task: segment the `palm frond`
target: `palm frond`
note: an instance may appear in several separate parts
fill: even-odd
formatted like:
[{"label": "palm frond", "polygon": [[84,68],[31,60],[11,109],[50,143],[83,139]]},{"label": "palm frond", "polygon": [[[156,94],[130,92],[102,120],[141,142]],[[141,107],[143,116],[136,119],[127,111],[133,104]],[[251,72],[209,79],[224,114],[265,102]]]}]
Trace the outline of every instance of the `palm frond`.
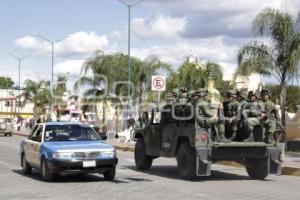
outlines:
[{"label": "palm frond", "polygon": [[258,35],[269,37],[273,40],[274,45],[279,49],[283,47],[284,45],[285,38],[287,37],[294,32],[294,23],[291,16],[289,14],[285,13],[284,13],[280,10],[271,8],[267,8],[257,15],[253,22],[252,29],[255,34]]},{"label": "palm frond", "polygon": [[240,75],[248,76],[252,73],[259,73],[265,75],[270,75],[270,74],[275,68],[275,62],[276,62],[273,57],[271,50],[267,46],[260,42],[254,41],[256,42],[251,42],[243,47],[239,52],[238,55],[238,67],[236,71],[237,74]]}]

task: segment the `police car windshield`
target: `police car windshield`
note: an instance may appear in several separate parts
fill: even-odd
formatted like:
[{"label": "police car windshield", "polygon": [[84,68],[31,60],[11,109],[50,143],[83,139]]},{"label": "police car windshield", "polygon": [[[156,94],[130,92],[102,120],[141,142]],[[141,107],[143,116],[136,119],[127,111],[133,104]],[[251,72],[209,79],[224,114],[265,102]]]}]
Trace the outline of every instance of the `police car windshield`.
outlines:
[{"label": "police car windshield", "polygon": [[46,125],[45,130],[45,142],[65,141],[96,141],[100,140],[100,139],[96,133],[92,128],[88,127],[84,127],[79,125],[73,125]]}]

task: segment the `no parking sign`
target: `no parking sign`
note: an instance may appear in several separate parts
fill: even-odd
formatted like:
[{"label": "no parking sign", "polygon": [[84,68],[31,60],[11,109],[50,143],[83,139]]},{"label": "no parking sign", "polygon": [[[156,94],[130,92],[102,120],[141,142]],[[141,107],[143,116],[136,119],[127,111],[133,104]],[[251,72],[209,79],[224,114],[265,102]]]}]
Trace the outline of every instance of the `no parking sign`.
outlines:
[{"label": "no parking sign", "polygon": [[164,76],[152,76],[152,80],[151,89],[153,91],[165,91],[166,89],[166,80]]}]

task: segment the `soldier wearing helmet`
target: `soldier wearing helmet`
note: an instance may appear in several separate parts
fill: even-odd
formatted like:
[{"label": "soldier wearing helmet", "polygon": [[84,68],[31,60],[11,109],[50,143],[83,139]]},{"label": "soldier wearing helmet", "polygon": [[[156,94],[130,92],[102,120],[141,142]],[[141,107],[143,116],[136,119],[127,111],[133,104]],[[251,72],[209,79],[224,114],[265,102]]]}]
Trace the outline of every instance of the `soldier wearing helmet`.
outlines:
[{"label": "soldier wearing helmet", "polygon": [[244,141],[253,142],[254,140],[254,132],[253,134],[254,127],[260,125],[260,121],[263,116],[261,114],[264,109],[264,105],[259,102],[258,100],[258,96],[257,92],[253,91],[249,91],[251,92],[248,92],[249,103],[247,104],[242,112],[242,115],[244,119],[246,122],[248,131],[250,134],[248,138]]},{"label": "soldier wearing helmet", "polygon": [[237,100],[237,96],[235,91],[228,91],[227,94],[228,102],[227,107],[227,111],[225,114],[226,119],[225,121],[226,125],[226,129],[227,133],[232,133],[229,139],[233,140],[236,136],[238,119],[238,110],[239,104]]},{"label": "soldier wearing helmet", "polygon": [[273,115],[277,121],[280,117],[279,116],[278,109],[277,109],[275,104],[270,100],[271,96],[271,92],[269,90],[265,89],[264,88],[261,92],[261,103],[264,104],[265,112],[262,113],[265,114],[266,114],[263,118],[262,123],[265,127],[266,129],[264,141],[267,143],[272,142],[273,140],[273,134],[275,133],[276,129],[276,124],[275,120],[269,119],[267,116],[267,113]]},{"label": "soldier wearing helmet", "polygon": [[218,116],[215,113],[216,107],[212,106],[208,99],[208,91],[202,88],[197,91],[198,97],[198,99],[196,107],[196,115],[197,121],[199,126],[205,128],[213,128],[218,132],[219,138],[217,138],[218,142],[228,142],[228,141],[225,137],[225,128],[224,123],[220,121]]}]

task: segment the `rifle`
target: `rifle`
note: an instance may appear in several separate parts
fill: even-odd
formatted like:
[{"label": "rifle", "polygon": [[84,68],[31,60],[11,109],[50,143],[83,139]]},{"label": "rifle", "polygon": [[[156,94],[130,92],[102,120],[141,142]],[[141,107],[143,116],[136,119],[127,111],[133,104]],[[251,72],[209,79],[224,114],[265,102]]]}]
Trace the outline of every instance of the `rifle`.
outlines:
[{"label": "rifle", "polygon": [[268,119],[276,121],[275,122],[277,127],[278,126],[281,130],[282,131],[286,134],[287,133],[286,129],[282,126],[281,122],[276,118],[275,117],[273,114],[268,111],[263,111],[263,113],[265,113]]}]

